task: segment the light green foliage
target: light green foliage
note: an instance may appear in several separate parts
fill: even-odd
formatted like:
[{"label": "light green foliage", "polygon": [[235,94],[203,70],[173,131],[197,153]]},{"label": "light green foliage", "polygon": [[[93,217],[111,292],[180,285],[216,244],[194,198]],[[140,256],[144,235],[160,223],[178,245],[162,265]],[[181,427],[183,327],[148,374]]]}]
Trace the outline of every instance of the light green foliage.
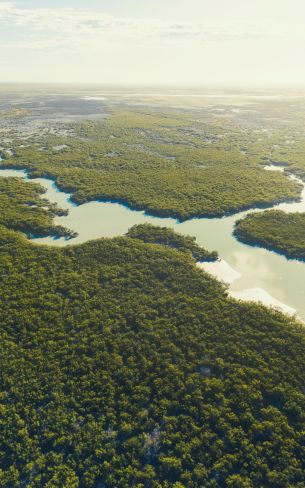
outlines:
[{"label": "light green foliage", "polygon": [[55,215],[62,215],[66,212],[58,208],[56,204],[52,204],[41,197],[45,191],[40,185],[27,182],[25,182],[19,178],[0,178],[0,224],[7,226],[9,228],[22,231],[28,235],[41,236],[49,236],[47,235],[71,237],[74,234],[61,226],[55,226],[52,222]]},{"label": "light green foliage", "polygon": [[[32,175],[54,177],[60,188],[73,193],[74,201],[80,203],[97,199],[104,199],[126,202],[134,208],[145,209],[154,214],[175,217],[182,220],[195,216],[209,216],[224,215],[250,206],[266,205],[289,198],[296,198],[300,191],[300,185],[287,179],[281,174],[272,174],[262,170],[261,155],[266,155],[262,144],[247,139],[248,134],[227,122],[208,122],[188,113],[171,110],[145,109],[128,109],[124,111],[113,111],[112,115],[103,122],[84,122],[72,125],[74,137],[45,136],[26,147],[20,148],[20,141],[14,148],[17,155],[6,158],[5,165],[27,168]],[[247,155],[240,151],[244,146],[248,149]],[[56,149],[61,145],[67,145],[63,150]]]},{"label": "light green foliage", "polygon": [[266,248],[282,253],[288,258],[305,259],[305,213],[287,213],[277,210],[272,210],[261,213],[249,214],[246,218],[241,220],[236,223],[235,234],[240,240],[247,243],[260,245]]},{"label": "light green foliage", "polygon": [[218,257],[217,252],[208,252],[197,244],[194,237],[181,235],[166,227],[158,227],[148,224],[141,224],[132,227],[127,234],[128,237],[136,238],[148,243],[155,243],[164,245],[182,251],[190,252],[194,259],[198,261],[215,261]]}]

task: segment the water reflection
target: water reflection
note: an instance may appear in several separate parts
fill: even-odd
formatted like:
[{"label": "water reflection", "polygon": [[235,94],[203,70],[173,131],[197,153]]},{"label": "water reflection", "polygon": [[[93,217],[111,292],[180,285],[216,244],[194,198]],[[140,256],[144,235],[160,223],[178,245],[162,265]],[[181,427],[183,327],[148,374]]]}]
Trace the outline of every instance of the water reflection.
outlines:
[{"label": "water reflection", "polygon": [[[69,216],[55,217],[55,223],[69,228],[78,233],[78,237],[72,240],[46,238],[34,240],[38,243],[59,246],[81,243],[86,241],[103,237],[111,237],[125,234],[131,226],[141,223],[150,223],[157,225],[170,227],[181,233],[195,236],[199,244],[210,250],[217,250],[221,258],[220,263],[204,263],[200,266],[218,278],[228,282],[230,286],[229,290],[234,296],[244,299],[252,299],[279,307],[284,304],[283,310],[292,314],[295,310],[305,321],[305,263],[287,259],[273,252],[240,243],[233,237],[232,233],[235,221],[249,212],[243,212],[226,218],[208,219],[194,219],[181,223],[174,219],[153,217],[139,211],[133,211],[122,205],[114,203],[91,202],[78,206],[72,203],[69,194],[59,191],[53,181],[47,179],[40,178],[33,180],[46,188],[44,196],[52,202],[57,202],[59,206],[69,210]],[[301,202],[281,204],[275,207],[286,211],[305,211],[305,189],[303,190]],[[28,179],[26,173],[20,170],[7,170],[1,169],[0,177],[17,176]]]}]

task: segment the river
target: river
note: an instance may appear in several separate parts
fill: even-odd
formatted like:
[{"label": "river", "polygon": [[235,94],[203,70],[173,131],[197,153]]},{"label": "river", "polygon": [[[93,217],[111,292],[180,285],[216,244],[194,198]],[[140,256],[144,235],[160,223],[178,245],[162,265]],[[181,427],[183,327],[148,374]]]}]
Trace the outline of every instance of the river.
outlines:
[{"label": "river", "polygon": [[[42,178],[28,179],[26,171],[20,170],[0,169],[0,176],[5,177],[17,176],[29,181],[40,183],[47,190],[43,197],[52,202],[56,202],[62,208],[70,210],[68,216],[58,217],[54,219],[55,224],[62,225],[78,233],[78,237],[71,240],[49,238],[35,239],[35,243],[62,246],[81,243],[94,239],[105,237],[112,237],[125,234],[132,225],[143,223],[148,223],[172,228],[180,233],[191,235],[196,237],[198,243],[209,250],[217,250],[221,259],[215,263],[198,263],[202,268],[228,284],[230,293],[233,297],[245,300],[255,300],[280,309],[289,314],[296,314],[305,322],[305,263],[295,260],[289,260],[278,254],[258,247],[246,245],[235,239],[232,233],[235,222],[251,211],[242,212],[228,217],[210,219],[202,218],[196,218],[180,223],[174,219],[153,217],[148,215],[144,212],[131,210],[126,206],[117,203],[93,202],[77,205],[70,201],[70,195],[59,190],[52,180]],[[279,204],[273,207],[288,212],[305,211],[305,187],[300,202]],[[283,168],[268,166],[266,169],[283,171]]]}]

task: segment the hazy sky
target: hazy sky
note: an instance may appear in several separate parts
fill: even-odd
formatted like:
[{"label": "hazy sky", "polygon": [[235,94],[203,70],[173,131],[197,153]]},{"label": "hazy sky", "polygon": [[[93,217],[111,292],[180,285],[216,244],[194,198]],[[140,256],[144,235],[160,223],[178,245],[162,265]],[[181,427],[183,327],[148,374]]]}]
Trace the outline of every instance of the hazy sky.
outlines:
[{"label": "hazy sky", "polygon": [[305,0],[85,0],[26,0],[6,1],[0,0],[0,81],[53,82],[82,82],[128,84],[239,84],[294,84],[305,85]]}]

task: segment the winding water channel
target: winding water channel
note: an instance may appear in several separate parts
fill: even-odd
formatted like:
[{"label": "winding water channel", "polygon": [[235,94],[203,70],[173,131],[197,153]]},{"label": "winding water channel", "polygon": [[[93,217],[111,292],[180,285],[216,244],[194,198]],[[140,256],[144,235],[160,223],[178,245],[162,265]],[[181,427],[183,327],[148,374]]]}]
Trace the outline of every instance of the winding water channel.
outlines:
[{"label": "winding water channel", "polygon": [[[182,223],[178,222],[174,219],[153,217],[139,211],[134,211],[121,204],[100,202],[96,201],[77,206],[70,199],[70,195],[59,190],[53,181],[43,178],[29,179],[25,171],[0,169],[0,177],[6,177],[17,176],[29,181],[40,183],[47,190],[43,197],[52,202],[56,202],[62,208],[70,210],[68,216],[56,217],[55,223],[66,227],[78,233],[78,237],[71,240],[49,238],[35,239],[37,243],[58,246],[77,244],[103,237],[112,237],[125,234],[130,227],[136,224],[145,223],[170,227],[181,233],[195,236],[199,244],[210,250],[217,250],[221,259],[215,263],[199,263],[201,267],[228,284],[231,295],[240,299],[260,301],[268,305],[272,305],[290,314],[296,314],[305,322],[305,262],[300,262],[296,260],[288,260],[284,257],[273,252],[240,243],[232,235],[234,223],[249,212],[242,212],[228,217],[209,219],[195,218]],[[288,212],[300,211],[305,212],[305,187],[303,188],[301,202],[280,204],[273,207]],[[267,167],[272,170],[283,170],[277,167]]]}]

